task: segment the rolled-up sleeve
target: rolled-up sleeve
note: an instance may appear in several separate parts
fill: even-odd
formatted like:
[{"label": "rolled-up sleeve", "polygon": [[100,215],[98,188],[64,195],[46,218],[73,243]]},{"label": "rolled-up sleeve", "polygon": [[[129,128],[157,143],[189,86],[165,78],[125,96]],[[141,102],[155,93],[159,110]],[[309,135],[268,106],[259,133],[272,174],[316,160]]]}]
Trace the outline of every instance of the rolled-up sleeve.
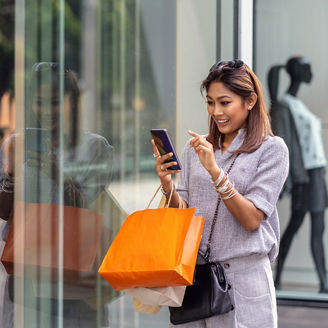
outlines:
[{"label": "rolled-up sleeve", "polygon": [[286,145],[280,137],[275,137],[270,139],[262,153],[262,154],[258,163],[257,169],[248,186],[244,196],[249,200],[260,210],[265,214],[265,218],[270,217],[276,206],[280,193],[288,174],[289,164],[288,150]]}]

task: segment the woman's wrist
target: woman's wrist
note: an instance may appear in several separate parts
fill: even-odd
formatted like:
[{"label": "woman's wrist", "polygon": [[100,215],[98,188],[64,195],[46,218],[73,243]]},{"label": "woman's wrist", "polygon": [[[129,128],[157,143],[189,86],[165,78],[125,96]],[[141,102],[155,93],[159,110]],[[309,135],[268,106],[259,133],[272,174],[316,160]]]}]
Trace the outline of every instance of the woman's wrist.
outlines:
[{"label": "woman's wrist", "polygon": [[162,184],[161,188],[161,192],[167,197],[170,196],[170,195],[172,191],[172,195],[173,194],[175,190],[175,186],[173,183],[172,187],[171,187],[167,189],[164,188]]},{"label": "woman's wrist", "polygon": [[[175,187],[172,181],[169,184],[165,183],[161,183],[161,192],[166,196],[168,196],[170,194],[172,189],[175,189]],[[174,193],[174,190],[173,191]]]},{"label": "woman's wrist", "polygon": [[220,174],[222,170],[215,164],[210,170],[208,170],[209,173],[212,179],[212,181],[216,181],[220,175]]}]

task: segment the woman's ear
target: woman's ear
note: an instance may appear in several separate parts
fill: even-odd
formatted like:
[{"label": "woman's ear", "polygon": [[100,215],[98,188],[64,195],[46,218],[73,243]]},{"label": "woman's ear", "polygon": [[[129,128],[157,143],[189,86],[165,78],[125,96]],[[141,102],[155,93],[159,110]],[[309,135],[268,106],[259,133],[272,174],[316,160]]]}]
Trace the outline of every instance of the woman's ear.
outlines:
[{"label": "woman's ear", "polygon": [[248,110],[252,110],[257,101],[257,95],[254,91],[249,97],[247,100],[247,108]]}]

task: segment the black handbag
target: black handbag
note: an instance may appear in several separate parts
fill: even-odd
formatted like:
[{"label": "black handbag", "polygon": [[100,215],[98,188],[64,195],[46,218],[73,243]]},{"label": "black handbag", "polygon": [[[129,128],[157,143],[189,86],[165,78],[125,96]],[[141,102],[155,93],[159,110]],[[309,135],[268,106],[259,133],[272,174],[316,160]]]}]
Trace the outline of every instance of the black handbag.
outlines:
[{"label": "black handbag", "polygon": [[[203,319],[216,315],[224,314],[234,309],[228,291],[230,287],[227,282],[225,276],[224,271],[220,263],[217,263],[209,261],[210,253],[210,248],[213,231],[216,223],[221,198],[219,196],[215,212],[212,223],[208,242],[205,254],[199,251],[199,255],[204,258],[204,264],[197,264],[195,268],[194,279],[193,285],[187,286],[184,297],[183,302],[181,307],[169,307],[171,323],[175,325],[186,323]],[[227,172],[230,173],[232,167],[238,155],[237,153]]]},{"label": "black handbag", "polygon": [[170,319],[171,323],[176,325],[199,320],[207,318],[212,316],[226,313],[232,310],[233,306],[228,291],[229,287],[225,278],[223,267],[218,263],[208,262],[204,264],[196,265],[193,285],[187,287],[184,298],[183,303],[181,307],[169,307],[170,315]]}]

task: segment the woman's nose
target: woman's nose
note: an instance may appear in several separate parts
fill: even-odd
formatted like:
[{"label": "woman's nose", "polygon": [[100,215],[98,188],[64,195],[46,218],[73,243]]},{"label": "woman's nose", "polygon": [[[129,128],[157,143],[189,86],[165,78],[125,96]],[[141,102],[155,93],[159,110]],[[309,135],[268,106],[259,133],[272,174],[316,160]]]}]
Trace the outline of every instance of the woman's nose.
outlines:
[{"label": "woman's nose", "polygon": [[221,104],[215,104],[214,106],[212,115],[218,116],[219,115],[223,114],[222,108],[223,107],[219,105]]}]

